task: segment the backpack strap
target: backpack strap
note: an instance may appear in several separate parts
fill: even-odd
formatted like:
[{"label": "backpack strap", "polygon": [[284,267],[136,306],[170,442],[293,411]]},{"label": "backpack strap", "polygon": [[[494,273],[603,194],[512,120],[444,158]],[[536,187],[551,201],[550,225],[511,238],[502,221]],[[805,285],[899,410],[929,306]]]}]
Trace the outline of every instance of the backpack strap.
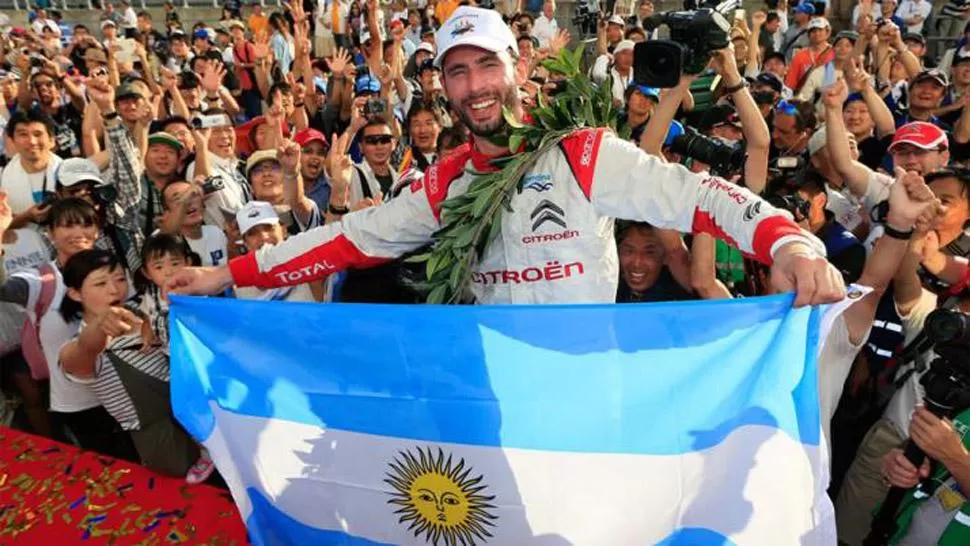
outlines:
[{"label": "backpack strap", "polygon": [[41,284],[41,290],[34,308],[36,320],[39,322],[41,318],[48,310],[52,302],[56,287],[56,278],[53,266],[48,263],[43,265],[39,269]]},{"label": "backpack strap", "polygon": [[356,165],[353,166],[358,175],[359,182],[361,186],[362,191],[364,198],[370,199],[374,198],[372,192],[369,186],[369,181],[366,177],[363,171]]}]

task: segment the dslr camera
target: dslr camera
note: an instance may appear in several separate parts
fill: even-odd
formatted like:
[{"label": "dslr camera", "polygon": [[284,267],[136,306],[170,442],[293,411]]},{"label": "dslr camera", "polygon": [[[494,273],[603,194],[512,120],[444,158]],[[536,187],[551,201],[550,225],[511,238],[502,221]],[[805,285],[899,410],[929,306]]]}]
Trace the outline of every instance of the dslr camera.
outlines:
[{"label": "dslr camera", "polygon": [[710,172],[715,175],[726,176],[738,172],[743,169],[747,156],[745,150],[741,147],[732,146],[718,140],[702,135],[695,129],[691,127],[685,127],[685,133],[674,138],[671,143],[670,148],[671,152],[700,161],[710,166]]},{"label": "dslr camera", "polygon": [[732,21],[729,17],[738,6],[739,0],[709,0],[699,4],[701,9],[665,12],[651,16],[643,25],[648,32],[660,26],[668,26],[670,39],[641,42],[636,45],[634,51],[634,79],[637,83],[653,87],[670,88],[677,86],[682,74],[699,74],[707,67],[715,51],[726,47],[730,44],[729,33],[732,27]]}]

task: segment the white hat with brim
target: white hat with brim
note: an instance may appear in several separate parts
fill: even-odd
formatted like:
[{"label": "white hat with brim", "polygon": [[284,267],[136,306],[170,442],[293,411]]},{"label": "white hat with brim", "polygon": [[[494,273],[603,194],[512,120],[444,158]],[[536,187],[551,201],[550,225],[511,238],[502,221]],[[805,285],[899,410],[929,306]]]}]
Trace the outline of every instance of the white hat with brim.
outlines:
[{"label": "white hat with brim", "polygon": [[240,234],[245,235],[254,227],[261,225],[280,225],[280,218],[271,204],[263,201],[252,201],[244,205],[236,214],[236,218]]},{"label": "white hat with brim", "polygon": [[106,28],[108,26],[116,27],[117,26],[115,22],[110,19],[105,19],[107,20],[102,21],[100,25],[100,27],[102,30]]},{"label": "white hat with brim", "polygon": [[60,186],[67,188],[72,187],[85,182],[91,182],[99,186],[105,184],[100,171],[94,162],[85,158],[70,158],[61,162],[55,172],[55,179]]},{"label": "white hat with brim", "polygon": [[635,48],[635,43],[631,40],[623,40],[618,42],[614,49],[613,54],[615,55],[622,52],[627,51],[633,51]]},{"label": "white hat with brim", "polygon": [[453,14],[435,34],[436,48],[438,52],[434,64],[440,68],[447,53],[453,48],[460,46],[472,46],[496,53],[510,50],[516,58],[518,54],[517,42],[511,30],[497,11],[467,6],[461,6],[455,10]]}]

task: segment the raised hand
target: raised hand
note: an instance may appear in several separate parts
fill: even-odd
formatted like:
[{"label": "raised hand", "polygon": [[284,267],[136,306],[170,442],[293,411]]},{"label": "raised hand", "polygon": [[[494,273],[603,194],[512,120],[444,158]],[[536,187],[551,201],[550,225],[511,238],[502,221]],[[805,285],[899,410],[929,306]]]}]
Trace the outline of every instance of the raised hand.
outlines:
[{"label": "raised hand", "polygon": [[339,135],[333,134],[331,139],[332,145],[328,153],[327,162],[329,170],[330,180],[333,194],[339,196],[348,191],[351,179],[351,175],[353,164],[347,152],[350,139],[349,131]]},{"label": "raised hand", "polygon": [[90,79],[87,84],[87,89],[89,97],[95,102],[103,114],[109,113],[115,110],[114,104],[115,92],[114,88],[107,83],[98,79]]},{"label": "raised hand", "polygon": [[284,173],[293,174],[300,172],[300,166],[301,150],[298,144],[288,139],[281,143],[277,150],[277,157],[283,169]]},{"label": "raised hand", "polygon": [[571,36],[568,30],[562,29],[550,40],[549,47],[550,54],[554,56],[558,54],[564,47],[570,43]]},{"label": "raised hand", "polygon": [[201,80],[201,84],[203,89],[207,94],[212,95],[218,94],[221,88],[223,80],[227,71],[222,64],[214,61],[205,64]]},{"label": "raised hand", "polygon": [[759,28],[763,26],[766,22],[767,18],[767,13],[763,11],[758,11],[752,14],[752,24],[754,28]]},{"label": "raised hand", "polygon": [[844,79],[840,79],[828,88],[823,90],[822,95],[823,104],[828,108],[837,109],[841,111],[843,105],[848,96],[848,88]]},{"label": "raised hand", "polygon": [[351,58],[349,54],[345,49],[338,47],[334,56],[329,63],[332,74],[343,74],[343,72],[350,63]]},{"label": "raised hand", "polygon": [[850,89],[855,92],[861,92],[871,86],[870,76],[865,70],[861,59],[857,57],[853,57],[845,65],[844,75],[847,83]]},{"label": "raised hand", "polygon": [[733,46],[728,47],[715,51],[711,64],[715,71],[730,82],[741,79],[734,51]]},{"label": "raised hand", "polygon": [[267,109],[264,114],[267,123],[271,129],[278,131],[282,124],[285,114],[281,104],[274,104]]},{"label": "raised hand", "polygon": [[897,166],[896,171],[897,181],[890,187],[889,204],[889,211],[886,223],[897,230],[906,231],[913,228],[916,223],[930,223],[942,212],[942,205],[925,183],[921,175],[912,171],[907,172]]}]

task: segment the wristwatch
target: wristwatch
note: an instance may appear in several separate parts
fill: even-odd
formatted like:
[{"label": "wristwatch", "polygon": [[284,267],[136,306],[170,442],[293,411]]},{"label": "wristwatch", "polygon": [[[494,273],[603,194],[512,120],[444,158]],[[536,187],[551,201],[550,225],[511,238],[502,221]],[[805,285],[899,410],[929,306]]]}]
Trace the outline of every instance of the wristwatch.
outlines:
[{"label": "wristwatch", "polygon": [[348,206],[337,207],[330,203],[328,203],[328,210],[331,214],[340,215],[346,214],[350,211]]}]

